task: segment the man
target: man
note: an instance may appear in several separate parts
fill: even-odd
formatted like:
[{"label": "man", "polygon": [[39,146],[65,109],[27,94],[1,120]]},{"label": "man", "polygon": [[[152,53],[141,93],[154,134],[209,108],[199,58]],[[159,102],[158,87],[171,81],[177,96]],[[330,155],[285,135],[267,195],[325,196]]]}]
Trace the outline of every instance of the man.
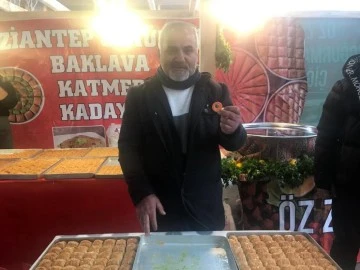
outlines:
[{"label": "man", "polygon": [[[132,200],[136,207],[137,216],[144,231],[148,234],[151,226],[154,231],[183,231],[222,230],[224,226],[224,212],[222,200],[222,190],[219,144],[228,150],[238,150],[246,141],[246,132],[240,122],[239,109],[231,104],[228,91],[225,85],[215,83],[208,73],[200,73],[197,68],[198,54],[198,41],[196,28],[187,22],[171,22],[164,26],[159,37],[160,66],[155,76],[149,79],[142,85],[129,89],[119,140],[120,161]],[[221,102],[224,107],[218,114],[211,109],[214,102]]]},{"label": "man", "polygon": [[0,78],[0,149],[9,149],[13,148],[13,145],[11,131],[11,127],[8,119],[9,115],[9,110],[15,106],[18,101],[18,99],[15,88],[8,82],[3,82]]},{"label": "man", "polygon": [[360,246],[360,201],[358,191],[360,176],[359,178],[360,158],[360,55],[356,55],[349,58],[345,64],[343,70],[344,78],[336,82],[329,94],[324,104],[322,114],[318,126],[318,133],[315,150],[315,178],[317,187],[332,192],[333,194],[332,210],[333,226],[335,238],[331,251],[331,255],[343,269],[354,269],[356,264],[356,259]]}]

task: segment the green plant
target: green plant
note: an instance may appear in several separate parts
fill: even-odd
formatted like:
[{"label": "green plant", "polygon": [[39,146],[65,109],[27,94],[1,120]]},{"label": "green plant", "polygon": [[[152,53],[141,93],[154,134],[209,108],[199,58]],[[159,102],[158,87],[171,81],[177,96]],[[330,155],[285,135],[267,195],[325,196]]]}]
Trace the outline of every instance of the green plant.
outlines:
[{"label": "green plant", "polygon": [[261,181],[265,180],[276,179],[279,181],[280,186],[293,188],[301,185],[306,177],[313,174],[314,170],[313,158],[306,155],[303,155],[298,158],[285,161],[263,160],[256,158],[247,158],[239,162],[232,157],[223,158],[221,162],[222,172],[221,176],[225,187],[227,187],[230,183],[235,184],[239,179],[251,182]]},{"label": "green plant", "polygon": [[303,155],[297,159],[292,159],[288,164],[284,162],[280,164],[279,169],[276,174],[276,178],[277,178],[281,187],[288,187],[293,188],[297,187],[303,183],[306,177],[313,174],[314,170],[313,158],[311,158],[307,155]]},{"label": "green plant", "polygon": [[278,162],[274,173],[275,178],[278,180],[280,187],[283,187],[287,186],[291,188],[297,187],[298,186],[302,184],[304,179],[298,168],[296,164],[292,164],[289,162]]},{"label": "green plant", "polygon": [[306,177],[314,174],[314,158],[307,155],[302,155],[298,160],[297,164],[298,170],[302,172],[302,174]]},{"label": "green plant", "polygon": [[231,48],[229,44],[226,40],[223,34],[223,30],[219,27],[217,27],[216,41],[215,60],[216,68],[221,69],[225,72],[228,72],[229,69],[232,61],[232,57]]},{"label": "green plant", "polygon": [[235,184],[238,179],[241,172],[241,169],[236,160],[232,158],[225,158],[221,160],[221,166],[222,172],[221,177],[223,181],[223,183],[225,187],[229,186],[229,184]]},{"label": "green plant", "polygon": [[268,176],[269,167],[269,163],[264,160],[262,160],[255,158],[245,158],[241,163],[241,167],[242,173],[244,178],[246,178],[246,181],[252,181],[263,180],[267,178]]}]

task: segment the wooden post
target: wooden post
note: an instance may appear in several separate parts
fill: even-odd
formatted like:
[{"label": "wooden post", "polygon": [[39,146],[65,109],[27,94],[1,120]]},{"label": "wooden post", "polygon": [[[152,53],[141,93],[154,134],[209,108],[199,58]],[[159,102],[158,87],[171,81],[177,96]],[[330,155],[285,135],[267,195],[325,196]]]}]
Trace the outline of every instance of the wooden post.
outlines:
[{"label": "wooden post", "polygon": [[200,71],[204,72],[208,72],[215,76],[216,67],[215,62],[216,37],[216,25],[217,27],[216,18],[212,17],[209,11],[209,0],[200,0],[199,18],[200,20]]}]

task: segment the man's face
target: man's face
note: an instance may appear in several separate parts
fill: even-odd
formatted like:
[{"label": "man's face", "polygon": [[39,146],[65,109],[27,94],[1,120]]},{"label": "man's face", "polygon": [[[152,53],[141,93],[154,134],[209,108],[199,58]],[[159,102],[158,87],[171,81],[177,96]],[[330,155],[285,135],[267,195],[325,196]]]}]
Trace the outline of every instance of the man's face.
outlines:
[{"label": "man's face", "polygon": [[198,59],[198,50],[196,44],[196,38],[194,33],[192,29],[188,28],[177,28],[170,30],[167,35],[163,37],[162,44],[160,52],[160,62],[163,70],[172,80],[177,81],[183,81],[189,78],[195,72]]}]

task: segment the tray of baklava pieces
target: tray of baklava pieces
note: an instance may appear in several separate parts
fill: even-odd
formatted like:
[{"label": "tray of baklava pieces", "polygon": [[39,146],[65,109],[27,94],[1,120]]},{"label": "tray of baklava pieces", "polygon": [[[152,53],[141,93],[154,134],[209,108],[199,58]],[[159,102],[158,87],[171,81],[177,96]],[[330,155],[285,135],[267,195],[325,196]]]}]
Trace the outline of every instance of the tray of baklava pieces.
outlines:
[{"label": "tray of baklava pieces", "polygon": [[13,162],[19,160],[17,159],[0,159],[0,168],[3,167],[7,166]]},{"label": "tray of baklava pieces", "polygon": [[97,148],[92,148],[86,155],[86,157],[118,157],[118,155],[119,151],[117,147],[95,147]]},{"label": "tray of baklava pieces", "polygon": [[49,269],[56,270],[70,270],[83,269],[106,270],[130,270],[132,268],[138,248],[140,239],[138,236],[128,236],[124,234],[115,234],[105,235],[98,235],[56,236],[54,239],[31,267],[30,270],[45,270]]},{"label": "tray of baklava pieces", "polygon": [[28,158],[32,157],[37,154],[43,151],[41,150],[43,149],[0,149],[0,160],[5,159],[11,159]]},{"label": "tray of baklava pieces", "polygon": [[232,251],[239,269],[289,269],[294,269],[298,270],[305,269],[333,270],[342,269],[336,263],[326,252],[309,234],[301,232],[277,231],[237,231],[227,233],[227,237]]},{"label": "tray of baklava pieces", "polygon": [[37,179],[42,177],[44,172],[49,168],[59,162],[60,159],[56,158],[26,158],[22,159],[19,159],[9,162],[5,165],[0,167],[0,179],[13,179],[24,180],[29,179],[29,180],[33,179]]},{"label": "tray of baklava pieces", "polygon": [[91,149],[85,148],[64,148],[62,149],[45,149],[41,152],[36,155],[37,158],[73,158],[82,157],[86,155],[90,150]]},{"label": "tray of baklava pieces", "polygon": [[48,169],[44,174],[44,179],[79,179],[92,178],[105,160],[105,158],[87,158],[69,158],[63,159],[59,162],[53,166]]}]

